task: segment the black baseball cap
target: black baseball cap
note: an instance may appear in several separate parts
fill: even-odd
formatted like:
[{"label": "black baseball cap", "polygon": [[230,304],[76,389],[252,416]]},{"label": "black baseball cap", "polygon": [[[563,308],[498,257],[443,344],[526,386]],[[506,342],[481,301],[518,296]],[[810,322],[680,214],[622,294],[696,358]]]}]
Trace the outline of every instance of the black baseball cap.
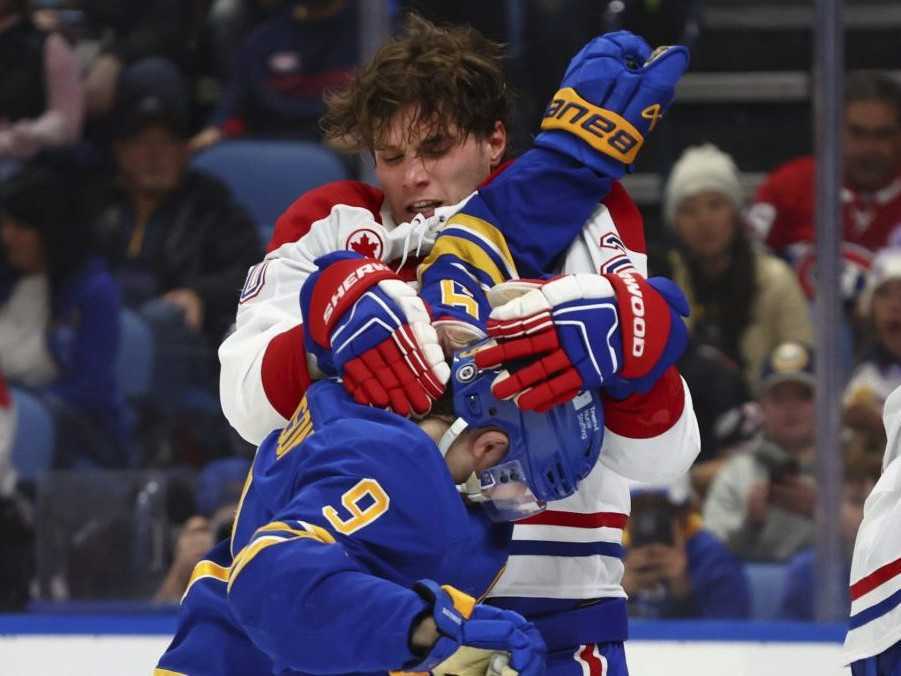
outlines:
[{"label": "black baseball cap", "polygon": [[183,138],[188,136],[190,111],[189,90],[184,78],[176,65],[167,59],[156,57],[150,57],[136,62],[124,68],[118,80],[115,105],[112,116],[113,135],[118,138],[125,138],[135,135],[150,125],[161,125]]}]

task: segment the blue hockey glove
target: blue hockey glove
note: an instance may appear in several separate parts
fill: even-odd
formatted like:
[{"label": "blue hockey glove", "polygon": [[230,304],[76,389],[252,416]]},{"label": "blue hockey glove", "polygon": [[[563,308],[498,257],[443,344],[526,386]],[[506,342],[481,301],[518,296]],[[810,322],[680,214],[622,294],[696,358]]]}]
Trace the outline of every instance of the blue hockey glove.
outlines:
[{"label": "blue hockey glove", "polygon": [[301,289],[300,302],[304,326],[305,349],[316,358],[319,368],[327,375],[341,375],[346,388],[358,403],[391,409],[402,415],[427,413],[433,401],[443,393],[449,370],[425,306],[414,290],[382,262],[350,252],[337,252],[315,260],[319,269],[307,279]]},{"label": "blue hockey glove", "polygon": [[492,300],[501,298],[507,301],[492,311],[488,326],[488,334],[497,341],[497,345],[480,351],[475,360],[482,369],[505,365],[511,372],[493,382],[492,391],[499,398],[515,398],[519,408],[541,412],[569,400],[584,389],[606,388],[610,394],[619,397],[648,390],[661,374],[681,356],[687,341],[687,330],[679,315],[688,315],[687,303],[676,285],[662,278],[646,280],[634,272],[626,270],[611,275],[577,274],[566,275],[545,283],[510,282],[488,292]]},{"label": "blue hockey glove", "polygon": [[516,612],[476,603],[474,598],[449,586],[441,586],[430,580],[421,580],[413,587],[432,607],[431,615],[437,627],[439,637],[429,652],[420,663],[407,667],[407,671],[431,671],[459,651],[472,648],[506,652],[510,654],[509,667],[523,676],[541,676],[544,672],[546,649],[543,639],[536,628]]},{"label": "blue hockey glove", "polygon": [[676,84],[688,66],[688,49],[681,46],[660,47],[653,52],[643,39],[627,31],[618,31],[593,39],[571,60],[560,87],[545,112],[536,145],[553,149],[574,158],[603,175],[616,179],[621,177],[633,163],[646,137],[655,127],[673,100]]}]

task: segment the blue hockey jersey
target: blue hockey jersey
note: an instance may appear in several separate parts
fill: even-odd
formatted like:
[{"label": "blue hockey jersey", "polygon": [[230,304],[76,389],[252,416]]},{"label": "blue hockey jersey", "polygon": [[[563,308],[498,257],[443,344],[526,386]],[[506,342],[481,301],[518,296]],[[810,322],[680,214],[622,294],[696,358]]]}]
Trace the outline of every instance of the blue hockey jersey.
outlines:
[{"label": "blue hockey jersey", "polygon": [[337,382],[323,381],[312,385],[287,427],[270,435],[259,447],[240,502],[230,543],[220,543],[196,568],[182,602],[178,632],[157,666],[159,675],[374,673],[407,668],[418,660],[409,650],[409,631],[414,619],[426,610],[426,603],[409,587],[425,577],[481,598],[490,588],[505,563],[512,525],[490,523],[479,508],[465,505],[434,442],[413,423],[387,411],[355,404]]}]

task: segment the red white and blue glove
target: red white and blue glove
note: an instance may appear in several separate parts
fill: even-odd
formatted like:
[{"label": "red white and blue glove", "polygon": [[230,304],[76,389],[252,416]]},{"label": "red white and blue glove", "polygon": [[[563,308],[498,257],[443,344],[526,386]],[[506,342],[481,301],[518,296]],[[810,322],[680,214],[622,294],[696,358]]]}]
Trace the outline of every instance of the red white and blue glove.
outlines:
[{"label": "red white and blue glove", "polygon": [[483,368],[504,366],[508,372],[493,383],[492,392],[499,398],[515,398],[520,409],[543,411],[569,400],[584,389],[604,388],[609,395],[620,398],[649,390],[666,369],[683,354],[687,341],[687,330],[680,316],[687,316],[689,308],[682,291],[670,280],[658,277],[646,280],[632,269],[609,275],[583,274],[564,275],[548,282],[509,282],[489,291],[492,301],[501,298],[507,301],[493,310],[488,323],[488,334],[498,343],[476,354],[476,363]]},{"label": "red white and blue glove", "polygon": [[559,89],[544,113],[541,130],[535,141],[535,145],[556,150],[579,161],[605,176],[618,179],[631,167],[647,136],[654,128],[672,102],[676,85],[688,66],[689,56],[687,48],[680,46],[661,47],[653,51],[643,39],[627,31],[618,31],[593,39],[571,60]]},{"label": "red white and blue glove", "polygon": [[538,630],[516,612],[476,603],[474,598],[448,586],[441,586],[430,580],[421,580],[414,585],[414,590],[431,605],[431,615],[437,627],[439,637],[427,655],[417,664],[405,667],[406,671],[422,672],[430,671],[453,656],[456,652],[470,648],[510,653],[509,667],[522,676],[541,676],[545,669],[546,646]]},{"label": "red white and blue glove", "polygon": [[401,415],[422,415],[428,412],[433,401],[442,395],[450,373],[426,307],[415,291],[383,262],[346,251],[329,254],[314,261],[319,269],[305,281],[299,294],[304,326],[305,349],[315,357],[319,368],[328,376],[342,376],[345,387],[358,403],[391,409]]}]

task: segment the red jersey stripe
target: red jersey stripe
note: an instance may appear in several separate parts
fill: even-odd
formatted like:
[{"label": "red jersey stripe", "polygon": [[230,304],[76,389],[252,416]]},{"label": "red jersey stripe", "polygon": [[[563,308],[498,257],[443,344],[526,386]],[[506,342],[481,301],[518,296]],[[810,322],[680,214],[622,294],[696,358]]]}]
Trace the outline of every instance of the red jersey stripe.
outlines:
[{"label": "red jersey stripe", "polygon": [[850,588],[850,594],[851,600],[855,600],[896,576],[901,574],[901,558],[884,565],[855,583]]},{"label": "red jersey stripe", "polygon": [[627,522],[628,518],[626,514],[610,512],[582,513],[549,510],[516,522],[519,525],[547,525],[583,528],[592,528],[607,527],[623,529]]}]

